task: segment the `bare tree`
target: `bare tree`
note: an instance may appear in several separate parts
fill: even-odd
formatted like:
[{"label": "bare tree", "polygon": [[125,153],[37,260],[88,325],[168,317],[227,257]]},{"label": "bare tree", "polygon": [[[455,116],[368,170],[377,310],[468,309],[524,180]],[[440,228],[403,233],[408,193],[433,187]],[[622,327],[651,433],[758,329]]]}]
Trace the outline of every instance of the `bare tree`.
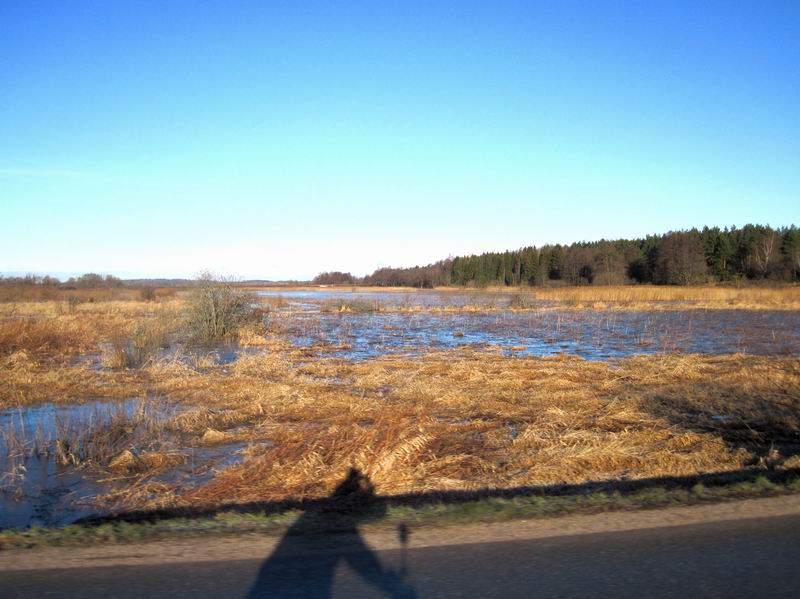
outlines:
[{"label": "bare tree", "polygon": [[762,278],[766,278],[769,272],[775,243],[777,236],[774,230],[768,228],[761,237],[757,245],[754,258],[757,266],[761,274]]}]

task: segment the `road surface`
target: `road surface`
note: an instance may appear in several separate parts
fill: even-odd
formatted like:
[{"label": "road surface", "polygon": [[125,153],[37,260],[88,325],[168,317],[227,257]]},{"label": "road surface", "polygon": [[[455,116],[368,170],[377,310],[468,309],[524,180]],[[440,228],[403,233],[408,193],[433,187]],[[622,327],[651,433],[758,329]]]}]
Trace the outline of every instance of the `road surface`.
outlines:
[{"label": "road surface", "polygon": [[285,596],[314,597],[585,597],[800,597],[800,514],[652,528],[505,541],[414,547],[413,540],[407,549],[371,549],[365,544],[349,542],[338,548],[334,538],[323,550],[311,550],[287,537],[264,558],[146,564],[0,571],[0,596],[5,598],[64,597],[232,598]]}]

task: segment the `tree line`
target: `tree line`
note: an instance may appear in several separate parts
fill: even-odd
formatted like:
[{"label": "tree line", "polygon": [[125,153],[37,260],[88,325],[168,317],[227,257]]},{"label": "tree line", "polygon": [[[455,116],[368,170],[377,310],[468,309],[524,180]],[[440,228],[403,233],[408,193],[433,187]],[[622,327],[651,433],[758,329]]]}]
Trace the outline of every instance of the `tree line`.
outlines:
[{"label": "tree line", "polygon": [[47,275],[41,276],[30,274],[19,277],[4,277],[0,276],[0,285],[27,287],[31,286],[54,287],[58,287],[64,289],[87,289],[116,288],[124,286],[125,283],[119,278],[112,275],[101,275],[94,273],[86,273],[77,277],[70,277],[67,281],[62,283],[59,279]]},{"label": "tree line", "polygon": [[635,239],[623,239],[524,247],[518,250],[452,257],[429,265],[409,268],[382,268],[359,280],[348,273],[323,273],[314,280],[328,284],[359,284],[379,286],[405,286],[427,288],[448,285],[475,286],[500,285],[608,285],[638,283],[679,285],[762,280],[791,282],[800,280],[800,230],[794,226],[776,228],[749,224],[739,228],[704,227],[701,231],[695,228]]}]

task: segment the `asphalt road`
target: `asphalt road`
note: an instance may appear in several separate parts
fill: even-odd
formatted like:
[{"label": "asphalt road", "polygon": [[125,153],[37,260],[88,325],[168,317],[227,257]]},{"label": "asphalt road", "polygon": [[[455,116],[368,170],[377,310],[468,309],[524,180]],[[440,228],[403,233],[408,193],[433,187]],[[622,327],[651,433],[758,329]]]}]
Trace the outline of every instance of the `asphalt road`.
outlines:
[{"label": "asphalt road", "polygon": [[75,597],[140,597],[177,599],[183,597],[349,597],[372,596],[405,597],[767,597],[800,597],[800,515],[608,533],[589,534],[539,539],[452,545],[379,551],[349,546],[347,550],[297,555],[294,538],[286,537],[271,555],[262,560],[236,560],[141,566],[121,566],[0,572],[0,598]]}]

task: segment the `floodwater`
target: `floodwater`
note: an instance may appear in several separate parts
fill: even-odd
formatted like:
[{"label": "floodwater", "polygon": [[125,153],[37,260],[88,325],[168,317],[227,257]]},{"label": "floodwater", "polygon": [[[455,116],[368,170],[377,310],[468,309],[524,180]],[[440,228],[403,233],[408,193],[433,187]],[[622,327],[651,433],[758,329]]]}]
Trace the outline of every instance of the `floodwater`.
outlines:
[{"label": "floodwater", "polygon": [[[464,347],[497,351],[510,356],[574,355],[593,360],[610,360],[634,355],[667,352],[717,354],[800,355],[800,312],[723,310],[619,311],[564,310],[544,301],[522,310],[436,310],[457,307],[504,308],[520,301],[514,294],[354,291],[269,291],[257,292],[274,304],[268,320],[271,333],[285,336],[295,345],[313,350],[319,355],[359,360],[389,355],[419,356],[427,351]],[[104,513],[97,497],[130,484],[130,480],[102,480],[102,473],[84,465],[61,465],[56,456],[56,440],[68,438],[78,445],[91,438],[91,433],[123,418],[133,422],[133,433],[123,441],[137,451],[177,451],[185,457],[184,463],[150,479],[180,485],[197,485],[209,479],[215,471],[239,462],[245,443],[233,443],[211,447],[191,447],[175,433],[147,430],[137,437],[135,416],[145,410],[156,410],[155,420],[164,422],[182,409],[162,400],[133,399],[119,402],[90,401],[75,405],[46,404],[0,411],[0,528],[67,524],[92,514]],[[221,346],[204,355],[209,362],[222,366],[262,349]],[[191,355],[178,346],[165,351],[165,357],[188,360]],[[96,368],[103,368],[99,354],[82,359],[94,360]]]},{"label": "floodwater", "polygon": [[[502,307],[515,300],[513,295],[442,294],[434,292],[400,293],[326,291],[265,291],[260,294],[285,299],[284,312],[291,312],[291,318],[282,318],[280,310],[273,318],[276,327],[296,345],[333,348],[325,354],[350,359],[365,359],[387,354],[418,354],[426,351],[461,347],[492,348],[509,355],[531,356],[574,355],[593,360],[605,360],[643,354],[670,352],[713,354],[800,355],[800,312],[731,310],[591,311],[559,310],[543,302],[540,309],[518,311],[379,311],[387,307],[414,307],[435,308],[441,306],[480,305]],[[337,312],[337,306],[353,307],[353,311]]]},{"label": "floodwater", "polygon": [[[97,497],[129,485],[131,480],[101,478],[101,474],[90,467],[61,464],[57,458],[56,439],[70,439],[76,451],[91,440],[93,431],[108,430],[114,421],[123,421],[130,434],[125,437],[122,445],[112,450],[115,454],[123,449],[179,451],[185,458],[184,463],[150,479],[168,483],[199,484],[210,479],[215,471],[232,465],[241,459],[241,451],[247,444],[240,442],[210,447],[181,447],[180,436],[167,433],[153,437],[153,422],[164,421],[179,412],[180,408],[161,402],[136,398],[120,401],[97,401],[68,405],[45,404],[21,407],[0,412],[0,494],[0,528],[22,528],[35,525],[61,526],[90,515],[105,513],[97,504]],[[136,418],[148,411],[155,411],[154,418]]]}]

